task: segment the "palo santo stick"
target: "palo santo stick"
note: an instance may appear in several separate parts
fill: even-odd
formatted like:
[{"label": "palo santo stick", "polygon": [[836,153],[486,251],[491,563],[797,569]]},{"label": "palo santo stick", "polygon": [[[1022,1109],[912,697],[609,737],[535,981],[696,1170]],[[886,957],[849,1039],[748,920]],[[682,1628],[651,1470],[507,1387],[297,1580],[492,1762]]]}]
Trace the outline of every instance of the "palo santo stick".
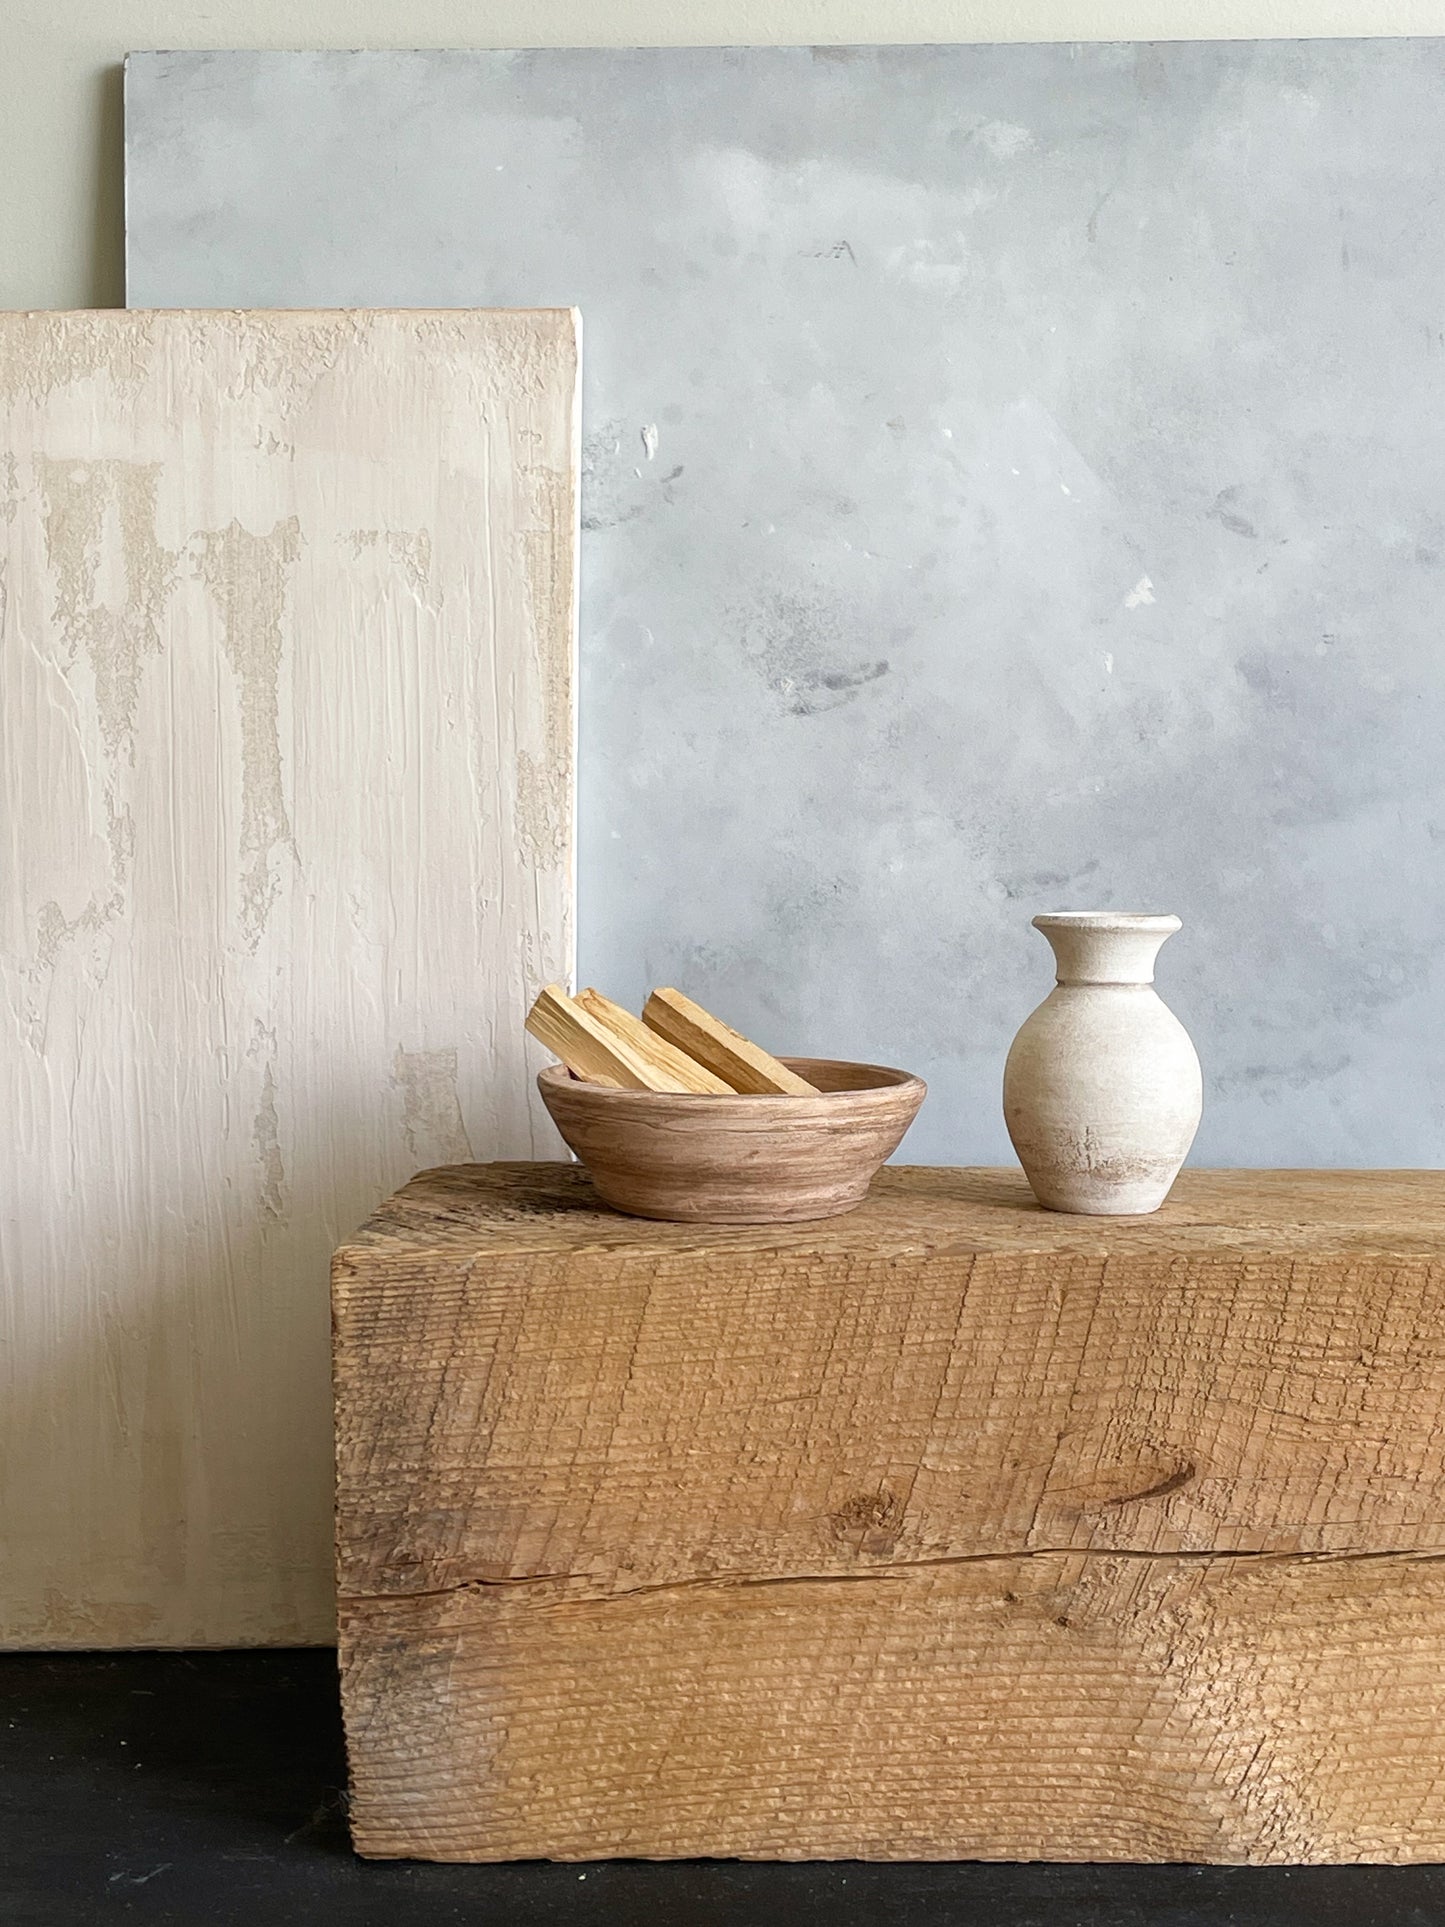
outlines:
[{"label": "palo santo stick", "polygon": [[760,1094],[817,1094],[816,1088],[762,1049],[673,988],[655,988],[643,1009],[643,1023],[720,1077],[735,1091]]},{"label": "palo santo stick", "polygon": [[689,1087],[636,1052],[625,1040],[568,996],[558,985],[549,985],[538,995],[526,1019],[526,1030],[550,1049],[579,1077],[614,1088],[685,1093]]},{"label": "palo santo stick", "polygon": [[684,1089],[700,1094],[733,1094],[734,1087],[642,1023],[638,1017],[593,988],[577,991],[575,1002],[630,1046],[635,1052],[659,1070],[681,1081]]}]

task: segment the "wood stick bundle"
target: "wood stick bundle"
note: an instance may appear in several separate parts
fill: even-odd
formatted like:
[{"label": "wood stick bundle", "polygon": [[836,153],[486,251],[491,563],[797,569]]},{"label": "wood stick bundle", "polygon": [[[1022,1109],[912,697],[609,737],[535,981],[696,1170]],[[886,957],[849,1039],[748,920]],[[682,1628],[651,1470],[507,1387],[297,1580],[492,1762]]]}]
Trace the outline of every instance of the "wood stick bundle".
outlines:
[{"label": "wood stick bundle", "polygon": [[527,1031],[552,1050],[575,1077],[614,1088],[705,1095],[760,1094],[816,1095],[816,1088],[773,1056],[673,988],[659,987],[650,994],[640,1019],[590,986],[571,997],[558,985],[548,985],[537,997],[526,1020]]}]

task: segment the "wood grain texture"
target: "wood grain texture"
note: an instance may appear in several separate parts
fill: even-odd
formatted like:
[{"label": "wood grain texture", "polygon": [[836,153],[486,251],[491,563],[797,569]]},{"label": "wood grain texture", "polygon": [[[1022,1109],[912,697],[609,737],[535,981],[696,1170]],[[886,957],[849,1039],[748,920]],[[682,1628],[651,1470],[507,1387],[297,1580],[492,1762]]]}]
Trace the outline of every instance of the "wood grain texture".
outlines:
[{"label": "wood grain texture", "polygon": [[578,1079],[609,1090],[684,1092],[692,1087],[660,1063],[652,1052],[640,1052],[628,1037],[619,1034],[612,1024],[554,983],[542,987],[525,1018],[526,1030]]},{"label": "wood grain texture", "polygon": [[566,1167],[504,1166],[423,1173],[336,1256],[334,1279],[342,1664],[360,1851],[467,1859],[594,1854],[1272,1860],[1439,1858],[1445,1835],[1445,1187],[1438,1173],[1184,1173],[1164,1210],[1145,1220],[1068,1219],[1037,1209],[1020,1174],[887,1168],[858,1212],[820,1225],[725,1228],[628,1222],[600,1210],[584,1176]]},{"label": "wood grain texture", "polygon": [[421,1162],[552,1150],[557,1141],[531,1092],[517,1016],[540,980],[569,969],[572,943],[572,699],[577,341],[569,313],[139,313],[0,315],[0,776],[9,849],[0,925],[0,1067],[9,1119],[0,1149],[1,1641],[44,1646],[324,1642],[332,1632],[326,1266],[335,1241]]},{"label": "wood grain texture", "polygon": [[734,1091],[761,1094],[809,1095],[817,1088],[786,1064],[675,989],[661,986],[650,994],[641,1013],[645,1024],[716,1072]]},{"label": "wood grain texture", "polygon": [[634,1051],[668,1073],[686,1090],[698,1093],[727,1094],[733,1088],[647,1026],[634,1014],[593,987],[577,991],[576,1001],[592,1016],[628,1043]]},{"label": "wood grain texture", "polygon": [[1438,1860],[1444,1853],[1445,1567],[1439,1559],[1142,1558],[1051,1553],[873,1572],[850,1581],[697,1579],[623,1599],[539,1583],[369,1604],[344,1615],[342,1643],[355,1843],[363,1855],[451,1859],[669,1857],[1251,1861]]}]

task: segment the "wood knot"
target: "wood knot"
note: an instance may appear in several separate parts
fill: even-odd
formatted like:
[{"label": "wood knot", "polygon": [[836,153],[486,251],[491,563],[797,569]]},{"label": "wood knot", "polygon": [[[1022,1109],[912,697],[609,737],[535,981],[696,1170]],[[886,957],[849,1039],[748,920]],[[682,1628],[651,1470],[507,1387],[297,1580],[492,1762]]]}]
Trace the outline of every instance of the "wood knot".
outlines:
[{"label": "wood knot", "polygon": [[1164,1497],[1180,1489],[1196,1476],[1197,1468],[1193,1461],[1187,1461],[1171,1474],[1141,1490],[1101,1501],[1101,1507],[1118,1507]]},{"label": "wood knot", "polygon": [[875,1491],[856,1494],[828,1515],[828,1522],[833,1535],[837,1540],[862,1539],[871,1534],[885,1532],[896,1525],[901,1509],[897,1496],[885,1484]]}]

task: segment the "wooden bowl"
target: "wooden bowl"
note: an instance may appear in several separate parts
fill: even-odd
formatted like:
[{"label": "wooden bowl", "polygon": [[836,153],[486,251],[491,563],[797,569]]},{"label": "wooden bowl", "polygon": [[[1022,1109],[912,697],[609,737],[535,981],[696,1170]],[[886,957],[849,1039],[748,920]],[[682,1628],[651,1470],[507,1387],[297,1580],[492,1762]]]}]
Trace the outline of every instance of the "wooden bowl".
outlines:
[{"label": "wooden bowl", "polygon": [[573,1078],[560,1063],[540,1072],[537,1085],[561,1136],[586,1168],[599,1195],[618,1212],[676,1222],[751,1223],[806,1221],[841,1215],[861,1203],[873,1175],[898,1146],[927,1093],[923,1081],[898,1069],[836,1060],[791,1058],[782,1060],[819,1089],[818,1095],[699,1095],[620,1090]]}]

